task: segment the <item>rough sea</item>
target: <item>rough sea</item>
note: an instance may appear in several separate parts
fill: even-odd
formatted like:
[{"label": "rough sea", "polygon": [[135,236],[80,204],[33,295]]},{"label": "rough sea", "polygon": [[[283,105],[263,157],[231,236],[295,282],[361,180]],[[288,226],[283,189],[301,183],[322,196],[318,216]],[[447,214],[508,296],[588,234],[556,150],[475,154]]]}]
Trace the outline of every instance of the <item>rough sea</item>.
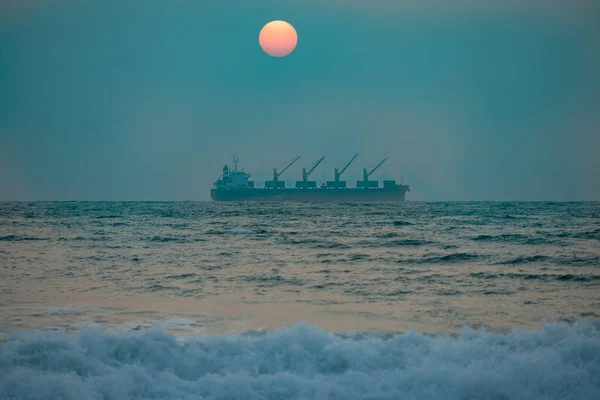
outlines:
[{"label": "rough sea", "polygon": [[184,202],[178,203],[51,202],[47,203],[0,203],[0,399],[533,399],[600,399],[600,203],[321,203],[317,204]]}]

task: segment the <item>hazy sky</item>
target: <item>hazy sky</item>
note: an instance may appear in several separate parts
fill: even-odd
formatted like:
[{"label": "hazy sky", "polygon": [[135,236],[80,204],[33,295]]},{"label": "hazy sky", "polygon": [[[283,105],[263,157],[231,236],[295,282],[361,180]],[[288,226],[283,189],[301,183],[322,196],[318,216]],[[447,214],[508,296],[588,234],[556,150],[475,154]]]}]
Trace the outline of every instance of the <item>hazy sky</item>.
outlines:
[{"label": "hazy sky", "polygon": [[[137,0],[1,0],[0,5],[0,200],[208,200],[211,184],[234,152],[257,181],[269,177],[271,169],[301,154],[302,158],[285,176],[290,181],[300,176],[300,169],[323,155],[328,156],[314,176],[320,180],[356,152],[361,154],[345,176],[350,182],[360,177],[361,168],[390,157],[376,178],[401,178],[412,187],[411,200],[600,200],[600,2],[593,0],[504,1],[280,0],[145,1]],[[267,57],[257,44],[261,26],[275,18],[293,23],[300,37],[295,52],[283,59]]]}]

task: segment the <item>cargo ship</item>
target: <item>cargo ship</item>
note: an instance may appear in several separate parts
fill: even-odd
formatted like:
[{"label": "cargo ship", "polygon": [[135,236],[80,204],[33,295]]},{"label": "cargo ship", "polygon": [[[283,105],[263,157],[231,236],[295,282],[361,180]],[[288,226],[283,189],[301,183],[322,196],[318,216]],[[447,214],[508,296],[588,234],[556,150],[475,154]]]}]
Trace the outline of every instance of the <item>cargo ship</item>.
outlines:
[{"label": "cargo ship", "polygon": [[316,161],[308,168],[302,168],[302,180],[296,181],[295,188],[287,188],[284,181],[279,179],[300,157],[295,158],[279,172],[275,167],[273,171],[273,180],[264,182],[264,188],[256,188],[254,182],[250,180],[251,175],[243,170],[238,171],[238,159],[234,157],[234,166],[233,170],[225,164],[222,175],[215,182],[210,194],[213,201],[298,201],[303,202],[326,201],[352,201],[363,202],[386,201],[405,201],[405,194],[410,191],[409,185],[397,184],[395,180],[384,180],[381,187],[378,180],[370,180],[371,175],[388,159],[386,158],[369,171],[364,167],[363,172],[363,181],[357,181],[354,188],[347,187],[347,182],[341,179],[342,175],[357,157],[358,152],[345,165],[341,170],[334,168],[334,180],[322,182],[319,186],[315,180],[308,180],[311,175],[326,157],[323,157]]}]

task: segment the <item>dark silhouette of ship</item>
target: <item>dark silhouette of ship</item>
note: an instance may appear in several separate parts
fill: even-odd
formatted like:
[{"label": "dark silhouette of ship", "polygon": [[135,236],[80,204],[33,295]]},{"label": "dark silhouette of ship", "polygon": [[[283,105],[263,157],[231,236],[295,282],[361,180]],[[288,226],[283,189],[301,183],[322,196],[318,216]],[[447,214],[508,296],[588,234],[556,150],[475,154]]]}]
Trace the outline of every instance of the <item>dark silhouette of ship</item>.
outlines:
[{"label": "dark silhouette of ship", "polygon": [[405,201],[405,193],[411,190],[408,185],[398,184],[393,180],[384,180],[381,188],[378,180],[369,180],[370,176],[388,159],[386,158],[371,170],[363,169],[363,181],[356,181],[356,188],[348,188],[346,182],[340,179],[342,175],[359,154],[357,152],[341,170],[334,168],[334,181],[324,181],[319,187],[316,181],[309,180],[310,176],[321,163],[325,157],[315,161],[309,169],[302,168],[302,181],[296,181],[296,188],[286,188],[285,181],[279,180],[280,176],[292,166],[300,157],[296,157],[280,172],[273,168],[273,181],[266,181],[263,188],[255,188],[254,181],[249,180],[251,175],[242,170],[238,171],[237,165],[240,160],[234,157],[234,169],[230,170],[228,166],[224,165],[222,176],[215,181],[211,194],[211,198],[216,201],[305,201],[309,202],[318,201]]}]

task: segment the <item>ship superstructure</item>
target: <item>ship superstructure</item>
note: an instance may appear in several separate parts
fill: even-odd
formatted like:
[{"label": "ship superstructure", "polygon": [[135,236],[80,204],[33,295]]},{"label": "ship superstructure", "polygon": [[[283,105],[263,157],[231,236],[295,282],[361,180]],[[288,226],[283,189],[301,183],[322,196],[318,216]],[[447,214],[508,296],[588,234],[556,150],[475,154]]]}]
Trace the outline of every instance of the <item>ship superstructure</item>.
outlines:
[{"label": "ship superstructure", "polygon": [[228,166],[224,165],[222,176],[215,181],[211,194],[211,198],[216,201],[372,201],[404,201],[406,192],[410,191],[409,185],[397,184],[395,180],[384,180],[381,188],[378,180],[370,180],[371,177],[387,159],[387,157],[369,171],[364,167],[363,172],[363,181],[356,181],[356,188],[348,188],[346,180],[340,180],[343,174],[358,156],[358,152],[340,169],[334,167],[334,180],[323,182],[319,188],[316,181],[308,179],[326,157],[322,157],[314,162],[308,168],[302,168],[302,180],[296,181],[295,188],[287,188],[284,181],[279,179],[301,156],[296,157],[280,171],[273,169],[273,179],[264,183],[264,188],[256,188],[253,181],[249,180],[251,175],[243,170],[239,171],[238,166],[239,159],[234,157],[234,169],[230,170]]}]

